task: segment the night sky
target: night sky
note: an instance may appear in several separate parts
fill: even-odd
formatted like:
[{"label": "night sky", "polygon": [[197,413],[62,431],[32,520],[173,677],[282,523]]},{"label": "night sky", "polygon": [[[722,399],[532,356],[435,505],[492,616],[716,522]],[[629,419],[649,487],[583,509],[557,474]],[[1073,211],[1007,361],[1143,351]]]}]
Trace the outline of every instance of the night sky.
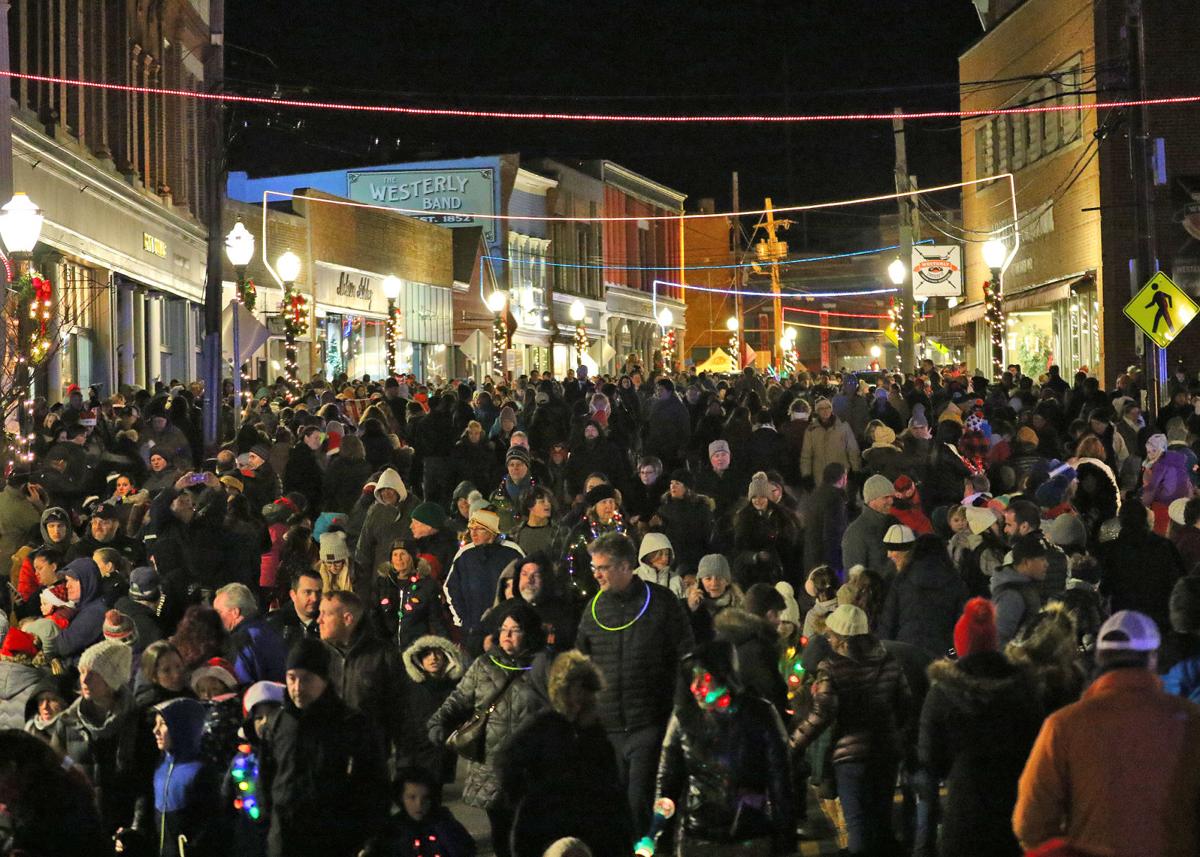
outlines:
[{"label": "night sky", "polygon": [[[227,1],[227,73],[232,90],[361,102],[581,111],[685,113],[879,110],[957,108],[957,55],[982,33],[970,0],[792,0],[788,2],[624,2],[581,0],[522,2],[364,0],[336,3],[325,0]],[[231,112],[234,137],[230,167],[258,175],[418,159],[516,151],[571,160],[609,158],[688,194],[691,201],[708,196],[728,206],[731,170],[740,171],[743,208],[771,193],[779,205],[887,192],[892,188],[891,124],[825,124],[801,126],[654,126],[411,119],[238,107]],[[923,186],[959,178],[958,122],[940,120],[909,124],[909,166]]]}]

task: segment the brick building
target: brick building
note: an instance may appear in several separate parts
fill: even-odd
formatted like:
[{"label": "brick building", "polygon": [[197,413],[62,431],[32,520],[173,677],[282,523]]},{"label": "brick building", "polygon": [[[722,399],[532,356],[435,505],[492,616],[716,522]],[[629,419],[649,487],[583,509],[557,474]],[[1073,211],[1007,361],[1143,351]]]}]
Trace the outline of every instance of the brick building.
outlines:
[{"label": "brick building", "polygon": [[[1004,277],[1005,307],[1010,319],[1005,337],[1006,362],[1021,362],[1026,373],[1035,375],[1054,362],[1067,376],[1083,367],[1109,385],[1126,366],[1136,362],[1134,329],[1121,310],[1152,271],[1131,276],[1130,260],[1136,255],[1127,117],[1123,111],[1085,110],[1091,102],[1129,97],[1122,31],[1128,4],[1119,0],[1005,0],[980,15],[988,32],[959,56],[961,81],[1019,80],[985,87],[963,85],[961,109],[972,110],[1049,103],[1069,108],[1056,113],[980,117],[962,122],[962,157],[964,181],[1012,171],[1015,175],[1021,246]],[[1161,139],[1160,186],[1156,188],[1157,253],[1162,269],[1185,276],[1198,269],[1196,245],[1178,222],[1179,205],[1172,200],[1200,175],[1200,115],[1187,108],[1153,108],[1150,117],[1150,136]],[[982,260],[981,241],[994,231],[1012,241],[1008,182],[995,182],[963,188],[967,301],[950,314],[951,324],[965,328],[970,365],[988,366],[990,329],[983,319],[983,283],[990,277]],[[1200,37],[1200,17],[1167,0],[1146,0],[1147,90],[1153,96],[1190,92],[1190,53]],[[1196,352],[1200,330],[1189,330],[1170,347],[1171,358]]]},{"label": "brick building", "polygon": [[[28,193],[47,218],[33,262],[53,282],[56,314],[61,318],[61,342],[39,375],[37,392],[57,401],[68,384],[97,385],[107,394],[121,384],[150,386],[156,380],[197,378],[205,260],[203,189],[212,157],[205,151],[198,102],[15,79],[11,80],[13,189]],[[12,0],[8,20],[10,67],[22,73],[191,90],[204,89],[203,62],[210,43],[209,0],[166,0],[151,4],[124,0],[103,3],[82,0]]]}]

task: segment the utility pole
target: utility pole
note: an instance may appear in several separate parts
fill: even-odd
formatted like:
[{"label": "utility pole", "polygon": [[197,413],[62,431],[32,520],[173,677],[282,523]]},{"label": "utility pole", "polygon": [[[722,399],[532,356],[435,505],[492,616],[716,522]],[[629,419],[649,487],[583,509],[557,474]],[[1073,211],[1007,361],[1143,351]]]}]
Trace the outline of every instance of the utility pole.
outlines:
[{"label": "utility pole", "polygon": [[[222,396],[221,370],[222,362],[221,322],[223,269],[222,214],[226,168],[226,140],[223,102],[217,98],[208,102],[206,119],[209,163],[206,192],[208,241],[204,305],[203,376],[205,387],[203,418],[204,441],[207,452],[213,450],[220,441],[219,431]],[[205,76],[208,92],[218,94],[223,91],[224,57],[224,0],[210,0],[211,42],[205,65]]]},{"label": "utility pole", "polygon": [[[1131,109],[1129,114],[1130,128],[1129,138],[1131,174],[1134,192],[1134,209],[1136,246],[1132,269],[1131,294],[1136,293],[1158,269],[1155,230],[1155,200],[1152,173],[1148,106],[1142,105]],[[1129,69],[1129,91],[1132,98],[1146,100],[1144,13],[1142,0],[1127,0],[1125,30],[1127,58]],[[1147,401],[1144,406],[1147,413],[1156,413],[1162,398],[1167,378],[1166,350],[1156,345],[1146,336],[1143,341],[1143,357],[1145,369]]]},{"label": "utility pole", "polygon": [[[783,364],[783,324],[781,300],[781,279],[778,264],[788,256],[788,246],[786,242],[778,240],[778,229],[790,227],[790,220],[775,220],[772,200],[769,196],[765,201],[766,218],[765,229],[767,233],[767,239],[756,243],[755,248],[758,260],[767,263],[769,267],[773,300],[773,321],[774,340],[773,345],[774,365],[781,369]],[[762,274],[763,270],[756,261],[754,268],[756,273]]]},{"label": "utility pole", "polygon": [[[899,342],[901,369],[905,372],[912,372],[916,364],[914,310],[914,289],[911,264],[913,236],[912,223],[912,198],[898,196],[899,257],[908,271],[902,286],[903,313]],[[893,120],[895,151],[895,186],[897,194],[906,193],[910,190],[906,153],[904,121],[898,114]],[[902,114],[901,108],[895,108],[893,113]]]},{"label": "utility pole", "polygon": [[[742,323],[742,300],[741,293],[743,280],[741,264],[743,260],[738,212],[740,211],[739,184],[739,173],[735,170],[732,174],[732,208],[733,216],[731,222],[731,245],[732,255],[738,266],[734,268],[734,298],[735,316],[738,320],[739,328]],[[736,353],[733,357],[740,369],[741,355]]]}]

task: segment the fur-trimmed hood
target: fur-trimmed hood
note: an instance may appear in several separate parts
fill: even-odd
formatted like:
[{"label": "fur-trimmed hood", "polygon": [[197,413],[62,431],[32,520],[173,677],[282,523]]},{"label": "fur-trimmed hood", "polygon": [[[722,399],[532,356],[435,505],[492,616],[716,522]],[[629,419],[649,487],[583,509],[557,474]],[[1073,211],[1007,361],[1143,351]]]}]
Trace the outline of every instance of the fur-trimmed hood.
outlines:
[{"label": "fur-trimmed hood", "polygon": [[418,652],[431,648],[435,648],[443,652],[447,658],[447,666],[444,676],[451,681],[458,681],[463,674],[463,669],[461,656],[458,650],[450,640],[436,635],[425,635],[416,639],[403,653],[403,660],[406,673],[413,682],[422,683],[428,678],[428,674],[422,669],[417,661]]},{"label": "fur-trimmed hood", "polygon": [[717,635],[737,646],[756,638],[769,646],[774,647],[778,645],[779,635],[768,620],[736,607],[730,607],[717,615],[714,621],[715,630]]},{"label": "fur-trimmed hood", "polygon": [[[416,559],[415,568],[417,574],[419,578],[430,578],[434,576],[431,566],[425,558],[421,557]],[[395,577],[395,572],[389,561],[379,565],[376,570],[377,575],[383,578],[391,578]]]},{"label": "fur-trimmed hood", "polygon": [[572,649],[559,654],[554,660],[548,672],[547,692],[553,709],[561,714],[566,714],[565,693],[567,686],[572,683],[582,682],[597,691],[603,688],[604,684],[603,674],[590,658],[577,650]]},{"label": "fur-trimmed hood", "polygon": [[926,670],[932,686],[938,687],[948,700],[965,714],[999,705],[1003,706],[1007,700],[1023,697],[1036,691],[1036,685],[1028,670],[1013,663],[998,652],[981,652],[958,660],[942,659],[933,661]]},{"label": "fur-trimmed hood", "polygon": [[1005,647],[1005,654],[1014,664],[1041,667],[1053,665],[1069,667],[1076,659],[1077,637],[1074,621],[1062,602],[1052,601],[1042,608],[1037,617],[1026,626],[1019,639],[1011,642]]}]

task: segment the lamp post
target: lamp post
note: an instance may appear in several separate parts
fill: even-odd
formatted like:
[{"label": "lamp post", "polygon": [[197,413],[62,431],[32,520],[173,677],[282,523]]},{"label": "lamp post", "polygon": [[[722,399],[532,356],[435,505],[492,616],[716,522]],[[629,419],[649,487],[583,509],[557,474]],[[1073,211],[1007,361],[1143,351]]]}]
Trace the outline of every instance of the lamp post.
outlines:
[{"label": "lamp post", "polygon": [[237,279],[235,291],[232,326],[234,365],[233,374],[234,398],[233,417],[235,433],[240,425],[242,410],[244,406],[242,384],[244,372],[242,366],[240,347],[240,306],[243,301],[242,293],[245,286],[246,269],[254,254],[255,240],[240,219],[226,237],[225,244],[226,255],[235,270]]},{"label": "lamp post", "polygon": [[739,329],[739,321],[737,317],[733,316],[727,319],[726,326],[730,334],[729,344],[732,352],[736,367],[740,372],[741,366],[741,358],[739,337],[738,333]]},{"label": "lamp post", "polygon": [[1008,255],[1007,247],[1003,241],[993,238],[983,243],[982,252],[985,265],[990,269],[990,279],[985,288],[985,314],[990,326],[993,375],[998,378],[1004,369],[1005,319],[1003,308],[1002,276]]},{"label": "lamp post", "polygon": [[307,330],[307,300],[295,290],[295,284],[300,274],[302,263],[300,258],[288,249],[276,261],[276,269],[283,282],[283,292],[281,304],[281,314],[284,323],[285,339],[285,375],[291,397],[295,398],[300,393],[296,346],[296,336]]},{"label": "lamp post", "polygon": [[896,299],[896,332],[900,353],[900,361],[903,369],[908,372],[916,365],[915,342],[915,328],[912,309],[912,288],[905,285],[909,282],[909,269],[903,260],[898,257],[889,264],[887,271],[890,281],[902,291]]},{"label": "lamp post", "polygon": [[[3,405],[5,415],[14,402],[18,403],[17,421],[23,426],[31,415],[32,403],[25,403],[30,383],[31,363],[41,359],[48,351],[43,338],[39,338],[27,357],[25,347],[32,336],[31,321],[40,321],[43,330],[50,317],[50,295],[39,296],[36,287],[30,301],[28,313],[17,311],[17,342],[14,348],[16,363],[10,389]],[[44,224],[44,213],[24,192],[17,192],[0,210],[0,236],[5,248],[16,263],[18,279],[30,269],[33,251],[37,244]],[[22,433],[21,442],[27,442]]]},{"label": "lamp post", "polygon": [[575,323],[574,334],[575,362],[576,368],[583,363],[583,355],[586,349],[588,341],[585,323],[586,317],[586,309],[581,300],[577,299],[571,303],[569,310],[570,319]]},{"label": "lamp post", "polygon": [[385,348],[386,370],[389,376],[394,376],[396,372],[398,329],[396,314],[396,302],[399,297],[402,287],[402,281],[394,275],[389,275],[383,281],[382,287],[387,301],[387,322],[385,330]]},{"label": "lamp post", "polygon": [[488,299],[487,304],[494,316],[493,321],[492,369],[500,375],[501,380],[505,378],[506,366],[507,334],[507,326],[503,316],[507,303],[508,298],[506,292],[499,290],[494,290]]},{"label": "lamp post", "polygon": [[674,364],[676,337],[673,327],[674,317],[672,310],[668,307],[664,307],[659,313],[657,318],[661,331],[660,349],[665,370],[669,373],[674,373]]},{"label": "lamp post", "polygon": [[795,345],[798,334],[796,328],[792,327],[788,327],[783,331],[782,352],[782,365],[781,367],[783,374],[788,375],[794,373],[797,361],[797,356]]}]

